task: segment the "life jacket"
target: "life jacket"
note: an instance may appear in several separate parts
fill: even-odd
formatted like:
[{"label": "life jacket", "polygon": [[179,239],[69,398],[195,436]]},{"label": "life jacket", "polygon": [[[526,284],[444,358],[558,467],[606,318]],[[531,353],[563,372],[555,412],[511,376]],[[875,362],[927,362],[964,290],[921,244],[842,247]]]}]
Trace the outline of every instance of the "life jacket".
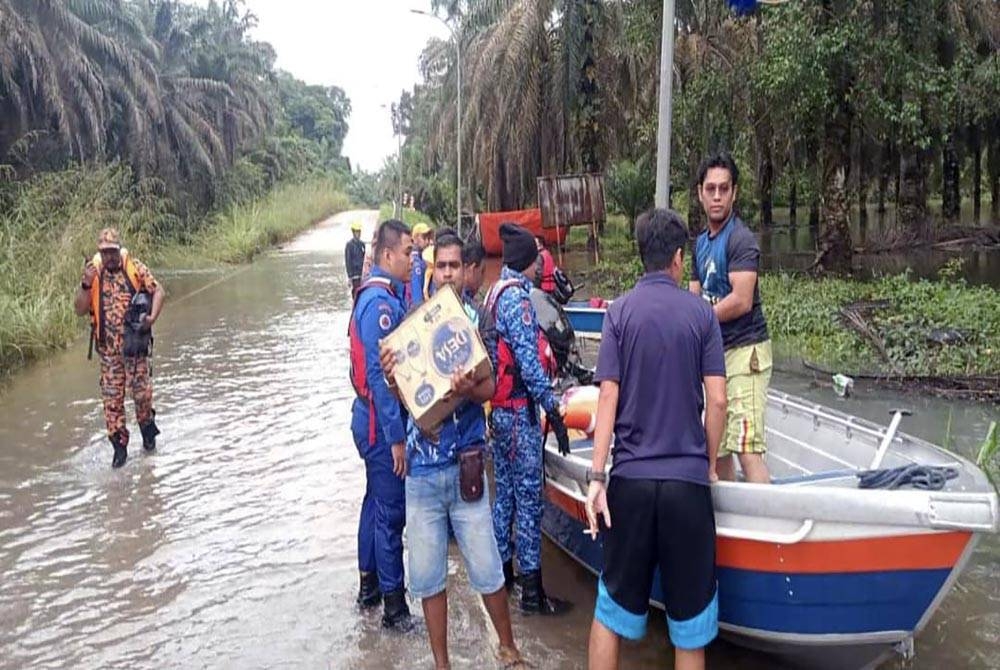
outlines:
[{"label": "life jacket", "polygon": [[540,266],[538,276],[538,285],[541,290],[553,296],[559,304],[563,305],[567,304],[575,292],[575,288],[563,270],[556,265],[554,258],[549,250],[545,249],[539,253],[539,260]]},{"label": "life jacket", "polygon": [[[484,314],[486,321],[481,330],[486,346],[496,353],[496,381],[495,392],[490,402],[492,407],[509,408],[525,407],[529,404],[526,390],[512,348],[499,334],[496,327],[496,317],[499,298],[507,289],[521,284],[517,278],[499,281],[493,285],[487,295],[484,305]],[[550,378],[554,377],[558,368],[553,352],[547,339],[541,328],[537,328],[537,346],[539,359],[543,369]],[[522,392],[526,395],[514,397]]]},{"label": "life jacket", "polygon": [[[104,320],[103,297],[101,289],[102,277],[102,264],[100,252],[93,257],[91,263],[97,268],[98,273],[90,288],[90,310],[92,325],[92,334],[99,347],[103,341]],[[126,249],[122,248],[120,252],[122,265],[128,280],[127,284],[133,296],[142,289],[138,273],[138,268]]]},{"label": "life jacket", "polygon": [[363,292],[367,289],[374,287],[382,287],[395,297],[396,295],[390,280],[384,277],[370,277],[359,286],[356,293],[349,323],[348,333],[350,345],[350,375],[351,383],[357,396],[368,402],[369,418],[369,433],[368,438],[369,446],[374,445],[377,437],[376,430],[376,413],[372,391],[368,386],[367,377],[367,366],[365,358],[365,348],[358,331],[355,315],[357,305]]},{"label": "life jacket", "polygon": [[554,275],[556,268],[556,263],[551,253],[546,249],[539,251],[539,258],[541,263],[539,288],[543,291],[550,293],[555,290],[555,282]]}]

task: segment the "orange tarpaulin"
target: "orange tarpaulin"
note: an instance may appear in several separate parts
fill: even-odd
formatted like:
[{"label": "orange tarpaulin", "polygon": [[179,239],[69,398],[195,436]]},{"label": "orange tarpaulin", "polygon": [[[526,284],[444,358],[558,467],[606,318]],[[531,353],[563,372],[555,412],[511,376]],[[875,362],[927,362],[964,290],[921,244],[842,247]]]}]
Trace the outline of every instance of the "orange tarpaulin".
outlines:
[{"label": "orange tarpaulin", "polygon": [[558,229],[552,228],[543,230],[542,225],[541,209],[531,209],[502,212],[486,212],[478,214],[480,238],[487,254],[491,256],[502,256],[502,244],[499,233],[499,226],[505,222],[511,222],[526,228],[535,236],[543,235],[548,245],[563,244],[569,229],[565,227]]}]

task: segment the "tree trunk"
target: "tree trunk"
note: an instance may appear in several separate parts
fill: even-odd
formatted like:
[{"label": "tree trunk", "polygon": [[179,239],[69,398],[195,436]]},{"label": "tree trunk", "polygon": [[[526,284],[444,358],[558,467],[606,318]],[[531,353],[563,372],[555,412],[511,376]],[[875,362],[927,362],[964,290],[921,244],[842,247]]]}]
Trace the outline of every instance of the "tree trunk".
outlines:
[{"label": "tree trunk", "polygon": [[952,223],[958,220],[960,213],[960,171],[958,149],[958,130],[952,126],[947,133],[942,152],[942,214],[945,221]]},{"label": "tree trunk", "polygon": [[892,148],[891,143],[887,142],[882,146],[879,157],[878,186],[877,212],[883,215],[886,211],[886,197],[890,176],[890,167],[893,163],[892,158]]},{"label": "tree trunk", "polygon": [[982,191],[981,187],[982,175],[982,151],[981,130],[978,124],[970,127],[970,146],[972,154],[973,166],[973,190],[972,194],[973,202],[973,213],[974,225],[978,225],[980,220],[982,199]]},{"label": "tree trunk", "polygon": [[[836,106],[824,121],[823,143],[820,150],[820,160],[822,179],[821,219],[822,233],[813,267],[818,271],[849,272],[852,266],[853,248],[851,237],[847,186],[851,162],[850,158],[851,132],[853,112],[847,95],[850,85],[850,70],[845,58],[840,56],[831,66],[829,74],[835,85]],[[831,3],[827,0],[824,4],[828,18],[832,11]]]},{"label": "tree trunk", "polygon": [[988,134],[987,161],[987,170],[991,195],[991,217],[994,224],[1000,223],[1000,136],[1000,120],[996,119],[991,120],[992,132]]},{"label": "tree trunk", "polygon": [[758,197],[760,208],[760,225],[764,228],[771,228],[773,221],[773,184],[774,172],[769,137],[758,137],[757,146],[757,175]]},{"label": "tree trunk", "polygon": [[698,190],[697,177],[699,165],[699,156],[696,149],[692,147],[688,152],[688,167],[689,181],[688,204],[688,228],[691,236],[695,236],[701,233],[704,227],[704,212],[701,203],[698,198]]},{"label": "tree trunk", "polygon": [[858,130],[856,172],[857,172],[856,189],[856,193],[859,225],[866,226],[868,218],[867,205],[868,175],[868,154],[862,128],[858,125]]},{"label": "tree trunk", "polygon": [[929,213],[927,201],[927,169],[928,159],[927,152],[913,146],[900,151],[898,219],[901,228],[908,231],[912,237],[918,240],[928,240],[931,234]]},{"label": "tree trunk", "polygon": [[[793,176],[790,186],[789,195],[789,225],[795,228],[797,215],[797,179]],[[794,176],[795,173],[794,164],[791,171]]]}]

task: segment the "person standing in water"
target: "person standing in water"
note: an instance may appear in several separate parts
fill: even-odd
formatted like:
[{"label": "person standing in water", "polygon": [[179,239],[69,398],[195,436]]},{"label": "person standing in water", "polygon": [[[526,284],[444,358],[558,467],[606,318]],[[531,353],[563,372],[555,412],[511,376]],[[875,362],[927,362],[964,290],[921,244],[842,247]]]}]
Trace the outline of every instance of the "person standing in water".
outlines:
[{"label": "person standing in water", "polygon": [[[74,301],[75,313],[80,316],[90,314],[92,344],[96,346],[101,362],[100,386],[108,435],[113,448],[112,468],[120,468],[126,461],[130,434],[127,428],[124,404],[127,389],[131,392],[145,451],[152,452],[156,447],[156,437],[160,432],[156,426],[152,384],[149,373],[148,342],[145,349],[126,348],[126,338],[134,336],[140,340],[148,340],[153,325],[161,313],[165,295],[164,291],[145,265],[133,257],[121,246],[118,232],[110,227],[100,232],[97,244],[98,252],[86,265]],[[141,305],[148,305],[148,309],[136,310]],[[130,313],[138,316],[130,320]]]},{"label": "person standing in water", "polygon": [[345,265],[348,278],[351,285],[352,296],[356,293],[362,281],[362,277],[366,253],[365,245],[361,238],[361,232],[362,228],[360,222],[356,220],[351,223],[352,238],[347,242],[345,249]]},{"label": "person standing in water", "polygon": [[[483,405],[494,393],[493,374],[478,382],[469,378],[459,369],[452,375],[452,393],[464,399],[453,414],[442,421],[439,432],[433,438],[421,432],[412,418],[408,421],[406,503],[409,584],[411,593],[421,600],[436,668],[449,668],[447,637],[448,604],[447,599],[449,527],[453,530],[471,588],[479,593],[501,644],[496,655],[505,668],[523,667],[513,636],[503,570],[493,531],[484,467],[486,426]],[[458,292],[463,288],[463,243],[457,236],[439,231],[431,260],[435,288],[451,286]],[[392,382],[396,359],[393,350],[384,347],[381,360],[387,378]],[[467,299],[462,300],[466,315],[476,328],[482,320],[480,309]]]},{"label": "person standing in water", "polygon": [[349,325],[351,382],[356,394],[352,409],[351,430],[356,447],[364,462],[366,475],[366,489],[360,514],[358,536],[358,556],[360,583],[357,601],[363,608],[374,607],[384,600],[382,621],[383,627],[405,629],[410,628],[410,613],[405,599],[402,536],[405,523],[404,479],[406,474],[405,431],[406,423],[405,412],[385,377],[380,364],[380,340],[390,334],[405,317],[404,285],[410,275],[410,259],[413,246],[409,228],[399,220],[388,220],[379,225],[374,253],[376,264],[370,276],[358,289]]}]

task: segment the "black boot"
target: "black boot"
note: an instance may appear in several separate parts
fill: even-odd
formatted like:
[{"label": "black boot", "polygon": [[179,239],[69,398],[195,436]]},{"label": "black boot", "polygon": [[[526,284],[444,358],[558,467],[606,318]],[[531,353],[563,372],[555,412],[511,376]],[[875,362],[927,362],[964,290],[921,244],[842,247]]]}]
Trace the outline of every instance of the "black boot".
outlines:
[{"label": "black boot", "polygon": [[140,428],[143,439],[143,447],[146,452],[153,452],[156,448],[156,437],[160,432],[155,423],[155,411],[153,411],[150,419],[145,425],[141,425]]},{"label": "black boot", "polygon": [[383,597],[384,598],[382,622],[383,627],[405,632],[412,628],[412,622],[410,613],[405,596],[405,590],[399,589],[400,590],[385,593]]},{"label": "black boot", "polygon": [[125,463],[127,459],[127,446],[129,437],[127,430],[111,436],[109,439],[114,449],[114,453],[112,463],[112,467],[115,469],[122,467]]},{"label": "black boot", "polygon": [[363,609],[371,608],[379,604],[383,598],[379,586],[377,576],[375,573],[360,572],[360,587],[356,602]]},{"label": "black boot", "polygon": [[503,563],[504,584],[508,594],[512,593],[516,582],[514,573],[513,562],[512,560],[508,560]]},{"label": "black boot", "polygon": [[571,603],[559,599],[548,597],[544,591],[541,579],[540,571],[534,571],[520,576],[521,590],[520,604],[522,612],[529,614],[539,613],[537,614],[556,616],[564,614],[572,608]]}]

